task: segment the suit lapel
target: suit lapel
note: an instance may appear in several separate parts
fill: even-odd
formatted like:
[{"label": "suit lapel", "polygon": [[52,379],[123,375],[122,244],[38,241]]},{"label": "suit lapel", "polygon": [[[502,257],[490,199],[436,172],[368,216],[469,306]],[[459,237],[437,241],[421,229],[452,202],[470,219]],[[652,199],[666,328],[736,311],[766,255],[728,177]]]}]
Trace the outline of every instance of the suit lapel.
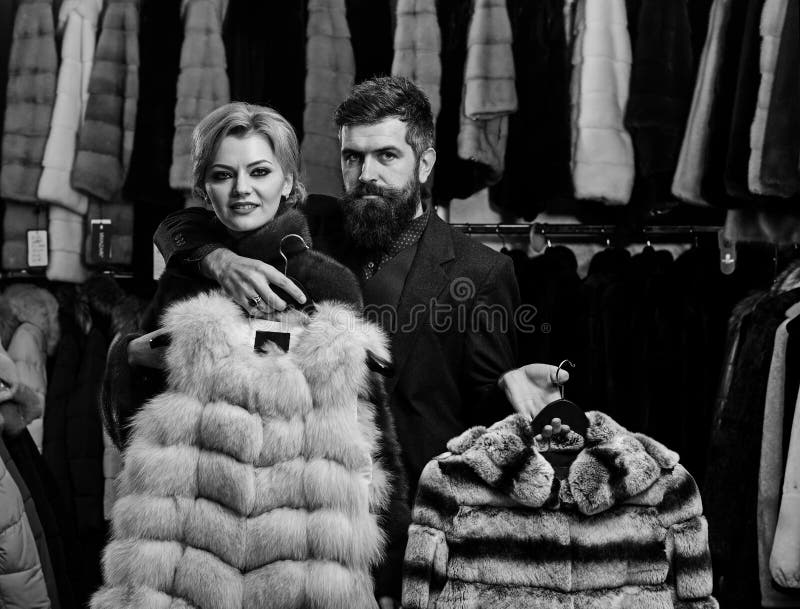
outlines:
[{"label": "suit lapel", "polygon": [[[447,285],[448,281],[443,265],[455,258],[452,237],[449,227],[432,211],[427,226],[420,239],[416,255],[406,280],[398,305],[397,326],[392,341],[393,357],[395,368],[395,374],[388,384],[387,390],[391,393],[400,376],[422,328],[430,324],[429,316],[431,301],[436,299]],[[425,311],[423,316],[419,311]]]}]

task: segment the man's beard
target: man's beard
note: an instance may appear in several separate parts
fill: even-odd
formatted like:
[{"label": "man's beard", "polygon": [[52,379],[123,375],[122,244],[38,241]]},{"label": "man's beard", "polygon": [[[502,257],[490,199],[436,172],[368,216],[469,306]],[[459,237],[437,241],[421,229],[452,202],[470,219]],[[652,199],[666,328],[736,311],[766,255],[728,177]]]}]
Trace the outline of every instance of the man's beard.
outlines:
[{"label": "man's beard", "polygon": [[[413,218],[420,202],[420,183],[414,177],[402,188],[381,187],[371,183],[360,183],[340,200],[345,218],[345,227],[356,245],[368,249],[386,251],[391,244],[408,225]],[[377,195],[377,198],[363,198],[367,195]]]}]

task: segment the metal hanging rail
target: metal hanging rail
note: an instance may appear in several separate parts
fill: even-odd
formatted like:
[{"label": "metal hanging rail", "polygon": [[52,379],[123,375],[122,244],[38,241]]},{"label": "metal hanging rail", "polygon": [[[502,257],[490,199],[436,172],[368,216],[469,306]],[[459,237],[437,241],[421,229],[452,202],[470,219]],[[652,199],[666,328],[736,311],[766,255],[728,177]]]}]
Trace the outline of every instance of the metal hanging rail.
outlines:
[{"label": "metal hanging rail", "polygon": [[717,234],[721,226],[674,225],[670,226],[645,226],[634,228],[612,225],[535,223],[529,224],[454,223],[450,225],[466,233],[479,235],[526,236],[536,234],[551,238],[593,238],[598,240],[619,239],[630,241],[662,240],[683,241],[692,240],[701,235]]}]

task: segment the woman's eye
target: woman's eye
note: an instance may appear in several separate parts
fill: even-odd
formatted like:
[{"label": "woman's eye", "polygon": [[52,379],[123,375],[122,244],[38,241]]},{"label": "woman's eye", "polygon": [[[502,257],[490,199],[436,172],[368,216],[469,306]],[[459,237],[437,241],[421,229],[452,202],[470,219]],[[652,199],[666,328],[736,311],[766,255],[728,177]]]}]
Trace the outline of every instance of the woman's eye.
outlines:
[{"label": "woman's eye", "polygon": [[212,179],[215,181],[221,181],[226,179],[230,179],[233,175],[229,172],[223,171],[217,171],[212,173]]},{"label": "woman's eye", "polygon": [[268,175],[269,175],[270,171],[268,168],[264,167],[258,167],[254,169],[253,169],[251,173],[252,176],[257,177],[264,177]]}]

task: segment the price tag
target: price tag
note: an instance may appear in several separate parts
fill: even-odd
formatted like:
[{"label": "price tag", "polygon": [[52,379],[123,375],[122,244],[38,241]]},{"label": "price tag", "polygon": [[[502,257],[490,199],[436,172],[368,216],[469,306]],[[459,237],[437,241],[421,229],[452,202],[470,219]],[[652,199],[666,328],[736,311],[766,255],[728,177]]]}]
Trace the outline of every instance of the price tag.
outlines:
[{"label": "price tag", "polygon": [[41,229],[27,231],[27,260],[28,266],[33,268],[40,267],[48,267],[48,234],[47,230]]},{"label": "price tag", "polygon": [[112,224],[110,219],[92,219],[90,224],[91,238],[91,247],[90,260],[94,263],[107,263],[111,262],[113,254],[111,237],[112,233]]},{"label": "price tag", "polygon": [[153,244],[153,279],[158,281],[165,269],[166,265],[165,260],[155,244]]}]

